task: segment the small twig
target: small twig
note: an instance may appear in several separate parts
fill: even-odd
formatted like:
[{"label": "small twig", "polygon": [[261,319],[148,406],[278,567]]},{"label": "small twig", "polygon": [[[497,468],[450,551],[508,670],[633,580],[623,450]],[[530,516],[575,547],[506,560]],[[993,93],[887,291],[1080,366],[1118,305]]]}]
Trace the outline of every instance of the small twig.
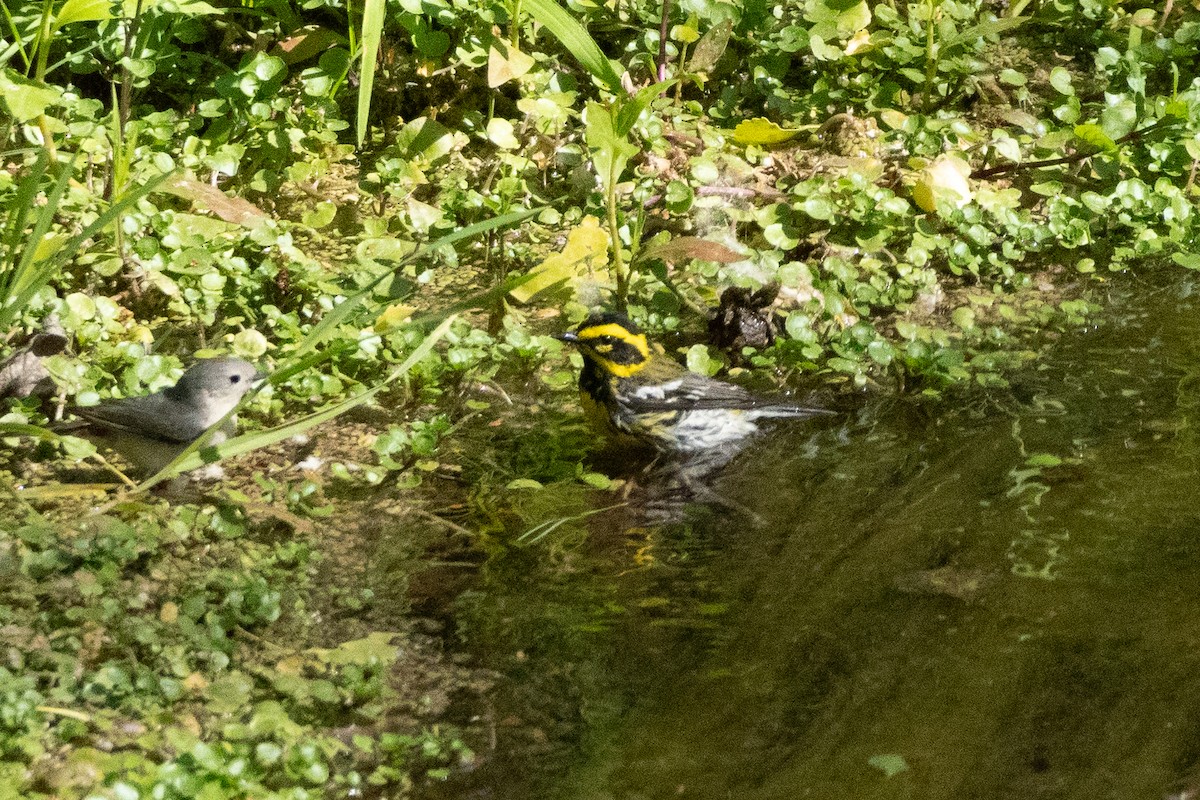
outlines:
[{"label": "small twig", "polygon": [[989,178],[993,176],[1026,169],[1034,169],[1068,163],[1078,162],[1097,154],[1095,151],[1086,153],[1078,153],[1073,155],[1038,161],[999,165],[994,167],[973,171],[969,177],[975,179]]},{"label": "small twig", "polygon": [[91,715],[71,709],[51,706],[38,706],[34,709],[41,713],[71,718],[84,723],[90,723],[92,719]]},{"label": "small twig", "polygon": [[593,509],[579,514],[560,517],[540,523],[527,530],[516,539],[517,543],[528,544],[534,544],[540,541],[559,527],[565,523],[582,520],[591,516],[627,506],[629,502],[622,502],[597,509]]},{"label": "small twig", "polygon": [[726,187],[720,186],[704,186],[696,188],[696,194],[700,196],[717,196],[732,197],[742,199],[750,199],[760,196],[775,200],[787,198],[787,194],[773,188]]},{"label": "small twig", "polygon": [[665,81],[667,74],[667,43],[669,32],[669,20],[670,0],[663,0],[660,27],[660,43],[659,48],[657,78],[659,82]]},{"label": "small twig", "polygon": [[[1038,161],[1002,165],[972,172],[970,177],[977,179],[1030,169],[1035,169],[1067,163],[1079,162],[1099,154],[1100,151],[1079,152],[1072,155]],[[1132,131],[1116,140],[1115,144],[1120,145],[1145,138],[1149,134],[1161,128],[1178,124],[1179,120],[1171,118],[1163,118],[1145,128]]]},{"label": "small twig", "polygon": [[1157,30],[1160,34],[1162,32],[1169,17],[1173,10],[1173,0],[1166,0],[1160,16],[1160,21]]},{"label": "small twig", "polygon": [[280,645],[273,641],[261,637],[253,633],[242,626],[238,625],[233,628],[234,635],[248,640],[260,646],[264,647],[271,648],[280,653],[297,654],[303,652],[298,648]]},{"label": "small twig", "polygon": [[411,508],[411,512],[430,520],[444,525],[453,531],[472,538],[476,538],[477,534],[469,529],[443,517],[426,510],[418,508]]}]

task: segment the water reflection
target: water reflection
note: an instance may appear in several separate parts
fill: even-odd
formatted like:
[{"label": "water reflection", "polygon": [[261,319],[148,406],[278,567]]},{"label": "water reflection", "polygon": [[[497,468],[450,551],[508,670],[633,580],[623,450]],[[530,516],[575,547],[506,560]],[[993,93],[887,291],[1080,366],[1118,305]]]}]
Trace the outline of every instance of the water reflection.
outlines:
[{"label": "water reflection", "polygon": [[555,557],[573,560],[567,571],[525,554],[519,565],[499,561],[461,617],[475,655],[507,676],[497,703],[499,752],[477,772],[442,788],[447,796],[613,798],[1074,798],[1147,798],[1200,788],[1200,500],[1194,422],[1197,353],[1191,284],[1180,284],[1169,297],[1151,293],[1116,299],[1112,319],[1097,330],[1062,337],[1047,360],[1018,381],[1014,392],[936,409],[897,403],[836,428],[782,432],[728,469],[716,488],[729,503],[692,503],[688,514],[665,525],[645,525],[628,509],[588,519],[588,546]]}]

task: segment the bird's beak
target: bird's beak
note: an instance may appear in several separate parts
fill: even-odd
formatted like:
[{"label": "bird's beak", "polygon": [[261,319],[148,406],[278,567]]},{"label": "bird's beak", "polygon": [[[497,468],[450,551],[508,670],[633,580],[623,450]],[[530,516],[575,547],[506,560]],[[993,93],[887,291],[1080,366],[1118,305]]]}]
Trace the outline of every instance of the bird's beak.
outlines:
[{"label": "bird's beak", "polygon": [[255,374],[252,379],[252,383],[255,384],[261,383],[270,377],[270,373],[264,372],[262,370],[258,370]]},{"label": "bird's beak", "polygon": [[577,344],[579,340],[577,334],[571,331],[561,333],[552,335],[552,338],[558,339],[558,340],[574,344]]}]

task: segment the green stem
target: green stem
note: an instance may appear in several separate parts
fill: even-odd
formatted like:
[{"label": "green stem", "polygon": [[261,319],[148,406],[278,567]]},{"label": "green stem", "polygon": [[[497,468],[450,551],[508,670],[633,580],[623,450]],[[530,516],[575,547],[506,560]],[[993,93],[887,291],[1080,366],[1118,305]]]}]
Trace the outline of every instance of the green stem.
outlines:
[{"label": "green stem", "polygon": [[612,244],[612,268],[616,283],[616,292],[615,303],[617,310],[625,310],[629,284],[629,276],[623,261],[617,214],[617,177],[615,163],[606,182],[607,212],[609,233]]},{"label": "green stem", "polygon": [[935,16],[937,0],[928,0],[927,7],[927,32],[926,55],[926,81],[921,104],[922,110],[927,112],[930,104],[930,97],[937,70],[936,45],[936,35]]},{"label": "green stem", "polygon": [[43,12],[37,39],[35,43],[36,51],[34,79],[40,83],[43,82],[47,68],[53,19],[52,8],[52,0],[45,0],[43,7]]},{"label": "green stem", "polygon": [[657,80],[660,82],[666,80],[666,74],[668,54],[668,38],[670,30],[670,0],[663,0],[661,12],[660,30],[659,51],[657,75]]},{"label": "green stem", "polygon": [[15,23],[6,3],[0,1],[0,12],[2,12],[15,47],[25,65],[26,76],[31,65],[31,59],[24,46],[20,32]]},{"label": "green stem", "polygon": [[675,89],[675,105],[680,107],[682,100],[682,87],[684,80],[686,65],[686,60],[687,42],[681,42],[679,56],[679,64]]}]

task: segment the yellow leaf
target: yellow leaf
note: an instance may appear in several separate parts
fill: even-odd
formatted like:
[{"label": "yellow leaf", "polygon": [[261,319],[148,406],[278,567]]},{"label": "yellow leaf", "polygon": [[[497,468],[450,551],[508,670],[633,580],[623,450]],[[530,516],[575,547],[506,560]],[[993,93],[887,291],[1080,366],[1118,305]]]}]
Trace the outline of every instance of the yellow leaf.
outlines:
[{"label": "yellow leaf", "polygon": [[863,29],[854,34],[846,44],[845,53],[848,55],[853,55],[869,48],[870,44],[870,35],[867,30]]},{"label": "yellow leaf", "polygon": [[741,144],[758,145],[770,145],[782,143],[795,137],[801,131],[794,129],[786,129],[764,118],[757,118],[739,123],[733,133],[734,139]]},{"label": "yellow leaf", "polygon": [[606,266],[608,262],[609,237],[607,231],[601,228],[597,218],[589,215],[582,219],[580,225],[572,230],[568,235],[568,241],[562,253],[563,256],[574,261],[592,259],[592,265],[599,267]]},{"label": "yellow leaf", "polygon": [[[248,201],[240,198],[227,195],[221,189],[183,175],[178,175],[164,184],[164,190],[190,201],[196,206],[210,211],[222,220],[241,225],[252,227],[268,218],[266,213]],[[207,235],[216,236],[215,232]]]},{"label": "yellow leaf", "polygon": [[192,692],[201,692],[209,686],[209,681],[201,674],[197,672],[192,672],[182,682],[184,688]]},{"label": "yellow leaf", "polygon": [[299,675],[305,668],[309,664],[309,660],[300,655],[290,655],[275,663],[275,671],[281,674],[288,675]]},{"label": "yellow leaf", "polygon": [[892,109],[882,110],[879,116],[880,120],[893,129],[898,130],[904,126],[908,118],[908,116],[899,111]]},{"label": "yellow leaf", "polygon": [[939,200],[951,203],[960,208],[970,203],[973,196],[967,179],[970,173],[970,166],[956,155],[945,154],[939,157],[922,171],[913,190],[913,199],[922,210],[933,213],[937,211],[937,205]]},{"label": "yellow leaf", "polygon": [[519,303],[527,302],[539,293],[555,285],[583,275],[588,271],[608,266],[609,236],[599,225],[599,219],[587,215],[568,235],[568,240],[562,252],[553,254],[531,270],[532,278],[511,291],[510,296]]},{"label": "yellow leaf", "polygon": [[534,58],[508,45],[498,43],[492,45],[489,49],[488,76],[488,88],[496,88],[510,80],[519,79],[531,69],[535,62]]},{"label": "yellow leaf", "polygon": [[399,328],[409,320],[416,309],[412,306],[400,304],[395,304],[386,308],[378,317],[374,325],[374,332],[384,334],[389,333]]},{"label": "yellow leaf", "polygon": [[172,624],[178,620],[179,610],[177,604],[169,601],[164,603],[160,609],[160,620],[165,623]]}]

